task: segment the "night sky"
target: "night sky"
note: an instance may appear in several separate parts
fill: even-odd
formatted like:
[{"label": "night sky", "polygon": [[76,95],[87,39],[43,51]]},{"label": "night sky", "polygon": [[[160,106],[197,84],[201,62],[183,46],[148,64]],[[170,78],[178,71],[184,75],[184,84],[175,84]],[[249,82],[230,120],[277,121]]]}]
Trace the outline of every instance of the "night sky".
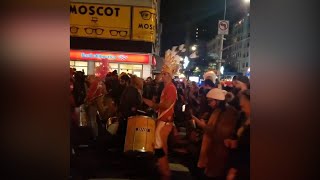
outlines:
[{"label": "night sky", "polygon": [[[161,0],[160,21],[162,24],[161,51],[162,53],[173,46],[182,44],[185,42],[186,32],[186,22],[190,22],[192,28],[198,27],[205,28],[209,31],[207,41],[213,38],[217,33],[217,28],[218,20],[223,19],[224,5],[224,0]],[[246,11],[246,7],[243,2],[243,0],[227,0],[226,20],[230,20],[230,24],[238,20],[244,16]]]}]

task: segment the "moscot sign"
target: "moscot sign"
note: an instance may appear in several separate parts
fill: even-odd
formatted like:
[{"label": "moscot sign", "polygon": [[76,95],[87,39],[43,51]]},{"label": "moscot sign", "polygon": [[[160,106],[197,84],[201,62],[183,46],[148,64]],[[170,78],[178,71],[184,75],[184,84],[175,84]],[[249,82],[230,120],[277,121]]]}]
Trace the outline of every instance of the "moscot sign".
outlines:
[{"label": "moscot sign", "polygon": [[156,27],[156,12],[153,8],[136,7],[128,6],[112,5],[108,5],[80,3],[70,3],[70,35],[77,37],[100,38],[108,39],[131,40],[153,42],[155,41]]}]

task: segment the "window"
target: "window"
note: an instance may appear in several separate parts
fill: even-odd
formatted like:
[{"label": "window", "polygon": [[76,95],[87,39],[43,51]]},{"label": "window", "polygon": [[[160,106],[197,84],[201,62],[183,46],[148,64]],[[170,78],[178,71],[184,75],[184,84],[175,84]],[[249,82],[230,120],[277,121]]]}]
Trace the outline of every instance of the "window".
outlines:
[{"label": "window", "polygon": [[[110,67],[109,71],[111,72],[115,70],[119,71],[118,68],[118,64],[116,63],[109,63],[109,69]],[[101,65],[101,62],[95,62],[95,67],[97,67]]]},{"label": "window", "polygon": [[248,67],[248,62],[246,62],[246,67]]},{"label": "window", "polygon": [[88,66],[88,62],[86,61],[70,61],[70,66],[71,68],[75,68],[77,72],[78,71],[82,71],[86,74],[84,75],[87,75]]},{"label": "window", "polygon": [[141,77],[142,73],[142,65],[125,64],[124,64],[120,64],[120,71],[119,73],[125,72],[126,73],[136,74],[137,76]]},{"label": "window", "polygon": [[250,45],[248,41],[247,46],[248,48]]},{"label": "window", "polygon": [[245,68],[245,63],[242,63],[242,68]]},{"label": "window", "polygon": [[87,67],[88,66],[88,62],[84,61],[75,61],[74,65],[75,63],[75,66],[80,66]]}]

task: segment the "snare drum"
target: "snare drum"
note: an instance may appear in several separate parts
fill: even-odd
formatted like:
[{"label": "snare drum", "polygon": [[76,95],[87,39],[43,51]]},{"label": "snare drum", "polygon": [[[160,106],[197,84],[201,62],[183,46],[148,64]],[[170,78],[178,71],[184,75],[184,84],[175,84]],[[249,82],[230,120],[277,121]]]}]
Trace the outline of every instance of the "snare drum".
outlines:
[{"label": "snare drum", "polygon": [[152,153],[154,152],[155,132],[155,121],[153,118],[145,116],[132,116],[128,118],[127,128],[125,141],[124,152],[130,153],[131,152],[141,152]]}]

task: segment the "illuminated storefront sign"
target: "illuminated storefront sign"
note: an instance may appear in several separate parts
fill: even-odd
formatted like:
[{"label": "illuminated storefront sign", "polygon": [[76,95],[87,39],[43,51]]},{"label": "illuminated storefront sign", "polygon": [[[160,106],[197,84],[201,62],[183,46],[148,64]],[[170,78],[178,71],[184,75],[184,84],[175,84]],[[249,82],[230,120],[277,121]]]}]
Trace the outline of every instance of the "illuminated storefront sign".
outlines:
[{"label": "illuminated storefront sign", "polygon": [[89,51],[74,50],[70,50],[70,60],[74,60],[91,61],[101,61],[102,59],[106,59],[110,61],[111,62],[121,62],[136,63],[149,64],[149,57],[151,57],[147,54],[133,54],[123,53],[109,52]]},{"label": "illuminated storefront sign", "polygon": [[157,13],[154,8],[140,7],[129,6],[119,5],[97,4],[88,3],[70,2],[70,36],[76,37],[97,38],[107,39],[128,40],[151,42],[155,43],[156,32],[157,26],[156,22],[157,20]]}]

